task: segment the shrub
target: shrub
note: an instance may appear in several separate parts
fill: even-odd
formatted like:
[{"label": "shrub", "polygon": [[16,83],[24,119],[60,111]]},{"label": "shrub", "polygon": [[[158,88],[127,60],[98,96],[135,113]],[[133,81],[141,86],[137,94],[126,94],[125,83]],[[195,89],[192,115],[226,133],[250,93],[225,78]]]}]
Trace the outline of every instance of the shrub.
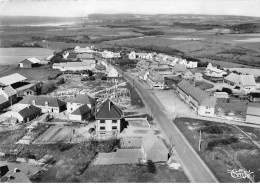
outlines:
[{"label": "shrub", "polygon": [[204,127],[201,129],[199,129],[203,132],[209,133],[212,134],[222,134],[223,132],[221,128],[219,126],[215,125],[211,125]]},{"label": "shrub", "polygon": [[156,172],[156,168],[155,164],[152,160],[148,160],[147,163],[148,172],[154,174]]},{"label": "shrub", "polygon": [[58,84],[64,84],[65,82],[65,81],[63,77],[59,79],[57,83]]},{"label": "shrub", "polygon": [[71,148],[72,148],[73,145],[71,144],[58,144],[58,147],[61,152],[68,150]]},{"label": "shrub", "polygon": [[93,81],[95,80],[95,77],[91,76],[88,78],[88,80]]},{"label": "shrub", "polygon": [[224,87],[222,88],[222,92],[225,92],[229,94],[232,94],[233,92],[231,89]]},{"label": "shrub", "polygon": [[103,76],[105,77],[101,77],[101,80],[107,80],[107,77]]},{"label": "shrub", "polygon": [[42,86],[41,92],[42,94],[46,94],[51,92],[56,88],[54,84],[55,83],[49,82],[48,83],[44,83]]},{"label": "shrub", "polygon": [[88,81],[88,77],[83,77],[82,76],[81,81]]},{"label": "shrub", "polygon": [[58,74],[54,74],[48,75],[47,79],[50,80],[56,79],[56,78],[62,74],[63,73],[56,73]]},{"label": "shrub", "polygon": [[224,145],[228,145],[233,143],[237,143],[238,142],[238,138],[234,137],[235,136],[231,136],[226,138],[220,139],[215,139],[209,142],[208,142],[206,150],[211,150],[216,146],[220,144]]}]

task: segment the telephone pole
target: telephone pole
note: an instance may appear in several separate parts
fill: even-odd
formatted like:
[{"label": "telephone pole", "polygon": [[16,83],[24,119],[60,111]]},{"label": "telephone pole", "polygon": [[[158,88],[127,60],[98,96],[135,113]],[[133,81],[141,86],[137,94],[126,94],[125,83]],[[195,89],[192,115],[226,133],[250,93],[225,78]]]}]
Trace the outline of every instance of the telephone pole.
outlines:
[{"label": "telephone pole", "polygon": [[201,129],[200,131],[199,144],[199,152],[201,149],[201,140],[202,142],[201,137]]}]

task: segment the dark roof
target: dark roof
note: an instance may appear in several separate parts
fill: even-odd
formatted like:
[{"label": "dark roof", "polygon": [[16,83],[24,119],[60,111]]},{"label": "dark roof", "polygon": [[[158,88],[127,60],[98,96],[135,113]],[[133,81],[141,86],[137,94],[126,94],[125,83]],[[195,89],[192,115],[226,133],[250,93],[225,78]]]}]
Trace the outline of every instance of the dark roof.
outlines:
[{"label": "dark roof", "polygon": [[62,101],[56,98],[49,97],[45,96],[26,96],[26,97],[18,103],[23,104],[32,104],[33,100],[35,100],[35,105],[44,106],[47,101],[49,103],[47,104],[51,107],[61,107],[65,105],[65,102]]},{"label": "dark roof", "polygon": [[67,100],[67,102],[77,103],[86,104],[91,104],[93,107],[95,104],[95,99],[91,97],[86,94],[76,94],[75,97],[73,97]]},{"label": "dark roof", "polygon": [[0,166],[0,177],[4,176],[9,170],[8,166],[6,165],[2,166]]},{"label": "dark roof", "polygon": [[71,113],[71,114],[76,115],[83,115],[87,113],[91,112],[91,110],[88,105],[85,104],[81,106]]},{"label": "dark roof", "polygon": [[23,118],[26,118],[30,116],[35,114],[39,114],[41,113],[41,109],[35,106],[31,105],[28,107],[26,107],[18,112]]},{"label": "dark roof", "polygon": [[112,102],[108,99],[101,105],[101,106],[99,110],[96,115],[96,119],[121,119],[123,115],[123,112]]},{"label": "dark roof", "polygon": [[251,95],[251,96],[256,98],[260,98],[260,93],[252,93],[248,94]]},{"label": "dark roof", "polygon": [[72,53],[70,52],[67,58],[75,58],[76,59],[77,58],[77,54],[76,53]]}]

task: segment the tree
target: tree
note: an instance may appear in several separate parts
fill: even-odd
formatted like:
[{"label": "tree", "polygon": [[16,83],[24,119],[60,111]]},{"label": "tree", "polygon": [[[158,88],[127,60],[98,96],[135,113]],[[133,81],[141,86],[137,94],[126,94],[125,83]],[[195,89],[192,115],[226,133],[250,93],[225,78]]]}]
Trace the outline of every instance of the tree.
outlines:
[{"label": "tree", "polygon": [[154,174],[156,172],[156,168],[155,164],[152,160],[148,160],[147,163],[148,172]]},{"label": "tree", "polygon": [[49,82],[48,83],[44,83],[42,86],[41,94],[42,92],[42,94],[46,94],[51,92],[56,88],[54,84],[55,83]]},{"label": "tree", "polygon": [[234,92],[229,88],[223,87],[222,90],[222,92],[225,92],[229,94],[232,94]]},{"label": "tree", "polygon": [[57,83],[60,84],[64,84],[65,82],[64,78],[63,77],[59,79]]}]

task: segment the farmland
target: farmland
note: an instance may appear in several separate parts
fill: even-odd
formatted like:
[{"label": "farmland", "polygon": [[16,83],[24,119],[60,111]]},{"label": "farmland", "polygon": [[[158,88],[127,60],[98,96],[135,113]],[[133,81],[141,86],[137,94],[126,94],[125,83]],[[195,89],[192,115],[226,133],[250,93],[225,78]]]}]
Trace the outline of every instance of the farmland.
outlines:
[{"label": "farmland", "polygon": [[[255,181],[259,181],[260,178],[258,163],[260,161],[259,156],[260,152],[258,148],[254,145],[248,137],[244,135],[241,131],[234,127],[219,123],[205,121],[193,119],[185,118],[177,118],[174,122],[184,135],[196,151],[202,158],[220,181],[225,183],[232,182],[247,182],[250,180],[240,179],[235,179],[230,176],[226,171],[229,170],[245,167],[245,169],[254,172]],[[203,140],[201,146],[201,150],[198,149],[199,143],[199,131],[201,130]],[[249,159],[251,163],[246,163]]]}]

